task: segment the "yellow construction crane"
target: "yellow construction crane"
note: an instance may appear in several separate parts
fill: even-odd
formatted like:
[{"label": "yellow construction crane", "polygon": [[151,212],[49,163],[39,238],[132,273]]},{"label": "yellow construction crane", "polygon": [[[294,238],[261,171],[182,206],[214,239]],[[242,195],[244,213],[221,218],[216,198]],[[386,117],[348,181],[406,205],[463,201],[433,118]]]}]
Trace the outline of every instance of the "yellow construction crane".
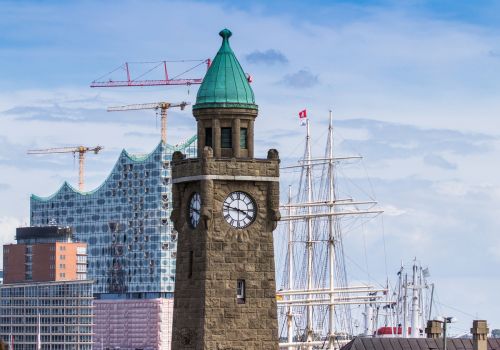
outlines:
[{"label": "yellow construction crane", "polygon": [[184,110],[186,106],[191,103],[185,102],[178,103],[160,102],[155,103],[137,104],[130,105],[111,107],[107,109],[108,112],[121,111],[141,110],[148,109],[161,110],[161,139],[165,144],[167,139],[166,135],[167,127],[167,109],[175,107],[180,107],[181,110]]},{"label": "yellow construction crane", "polygon": [[35,155],[41,154],[64,153],[72,153],[75,155],[77,152],[79,156],[79,190],[82,191],[84,190],[84,165],[85,153],[90,152],[94,152],[94,154],[98,154],[103,148],[102,146],[89,147],[83,146],[78,146],[74,147],[53,148],[33,150],[29,150],[26,154]]}]

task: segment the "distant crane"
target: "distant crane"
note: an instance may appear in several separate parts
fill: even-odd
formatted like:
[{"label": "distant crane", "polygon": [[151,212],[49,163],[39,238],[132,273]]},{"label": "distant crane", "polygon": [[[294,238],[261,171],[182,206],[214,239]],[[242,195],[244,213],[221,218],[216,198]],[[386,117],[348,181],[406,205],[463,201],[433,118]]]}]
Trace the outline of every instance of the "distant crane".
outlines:
[{"label": "distant crane", "polygon": [[148,109],[161,110],[161,140],[166,144],[167,122],[167,109],[175,107],[180,107],[181,110],[184,110],[186,106],[191,103],[185,102],[178,103],[160,102],[155,103],[137,104],[130,105],[111,107],[107,109],[108,112],[121,111],[143,110]]},{"label": "distant crane", "polygon": [[32,155],[44,154],[61,153],[72,153],[75,155],[77,152],[79,155],[79,182],[78,187],[80,191],[84,191],[84,164],[85,154],[88,152],[94,152],[94,154],[98,154],[103,148],[102,146],[89,147],[83,146],[77,146],[75,147],[71,147],[53,148],[33,150],[28,150],[27,154]]},{"label": "distant crane", "polygon": [[[152,86],[175,85],[184,85],[201,84],[204,78],[180,78],[185,74],[206,63],[207,71],[211,64],[211,59],[206,59],[204,60],[189,60],[169,61],[147,62],[126,62],[108,73],[94,80],[89,86],[93,88],[98,87],[137,87]],[[183,72],[173,77],[168,76],[167,63],[193,62],[197,62],[196,65],[187,69]],[[149,65],[154,64],[155,65],[136,77],[132,77],[130,67],[131,64],[144,65]],[[142,79],[148,74],[162,69],[163,79]],[[125,71],[126,79],[115,80],[109,77],[114,73],[121,70]]]}]

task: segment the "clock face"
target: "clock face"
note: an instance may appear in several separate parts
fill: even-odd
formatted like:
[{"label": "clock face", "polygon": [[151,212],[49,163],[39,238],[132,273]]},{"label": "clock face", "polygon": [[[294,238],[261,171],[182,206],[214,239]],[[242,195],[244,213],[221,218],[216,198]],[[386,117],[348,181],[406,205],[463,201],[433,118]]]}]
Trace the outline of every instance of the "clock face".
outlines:
[{"label": "clock face", "polygon": [[201,198],[199,193],[195,192],[191,197],[190,201],[189,202],[189,222],[192,228],[196,228],[199,222],[200,218],[201,202]]},{"label": "clock face", "polygon": [[232,227],[240,229],[244,228],[250,225],[254,220],[256,216],[256,206],[255,202],[251,196],[243,192],[237,191],[229,194],[227,198],[224,200],[223,207],[223,212],[224,218]]}]

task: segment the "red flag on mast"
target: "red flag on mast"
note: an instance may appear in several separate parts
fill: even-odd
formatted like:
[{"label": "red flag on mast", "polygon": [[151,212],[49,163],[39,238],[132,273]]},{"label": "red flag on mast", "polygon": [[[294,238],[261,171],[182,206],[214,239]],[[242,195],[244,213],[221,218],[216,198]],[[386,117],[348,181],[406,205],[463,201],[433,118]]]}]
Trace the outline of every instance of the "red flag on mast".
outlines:
[{"label": "red flag on mast", "polygon": [[307,112],[305,108],[304,110],[300,111],[299,114],[299,119],[302,126],[306,125],[307,116]]}]

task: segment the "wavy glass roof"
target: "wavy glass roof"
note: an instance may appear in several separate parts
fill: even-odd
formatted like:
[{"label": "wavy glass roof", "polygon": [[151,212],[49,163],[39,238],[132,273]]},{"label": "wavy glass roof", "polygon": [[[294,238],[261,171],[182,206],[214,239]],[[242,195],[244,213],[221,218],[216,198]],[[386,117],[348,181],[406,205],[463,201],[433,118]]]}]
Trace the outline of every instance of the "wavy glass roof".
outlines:
[{"label": "wavy glass roof", "polygon": [[[45,197],[31,194],[31,198],[35,200],[42,201],[46,201],[51,199],[64,189],[70,190],[81,195],[87,195],[92,194],[99,190],[103,186],[107,180],[113,173],[119,163],[121,158],[124,157],[128,159],[133,162],[146,162],[150,159],[153,154],[163,147],[161,140],[160,142],[153,151],[147,154],[135,154],[129,153],[125,148],[121,152],[119,158],[115,164],[112,171],[104,182],[96,188],[92,190],[88,191],[81,191],[67,182],[66,180],[61,186],[54,194]],[[175,145],[166,144],[165,150],[171,153],[178,151],[183,151],[187,148],[196,144],[197,135],[195,135],[185,141]]]},{"label": "wavy glass roof", "polygon": [[123,150],[109,175],[100,186],[91,191],[81,192],[66,182],[52,195],[48,197],[31,196],[31,225],[65,225],[73,227],[75,239],[88,243],[88,276],[95,281],[94,292],[98,293],[127,295],[133,297],[158,297],[174,291],[174,284],[177,235],[169,218],[172,206],[171,191],[170,162],[173,151],[180,150],[189,157],[196,156],[196,136],[180,144],[173,146],[160,142],[152,152],[146,155],[133,155]]}]

